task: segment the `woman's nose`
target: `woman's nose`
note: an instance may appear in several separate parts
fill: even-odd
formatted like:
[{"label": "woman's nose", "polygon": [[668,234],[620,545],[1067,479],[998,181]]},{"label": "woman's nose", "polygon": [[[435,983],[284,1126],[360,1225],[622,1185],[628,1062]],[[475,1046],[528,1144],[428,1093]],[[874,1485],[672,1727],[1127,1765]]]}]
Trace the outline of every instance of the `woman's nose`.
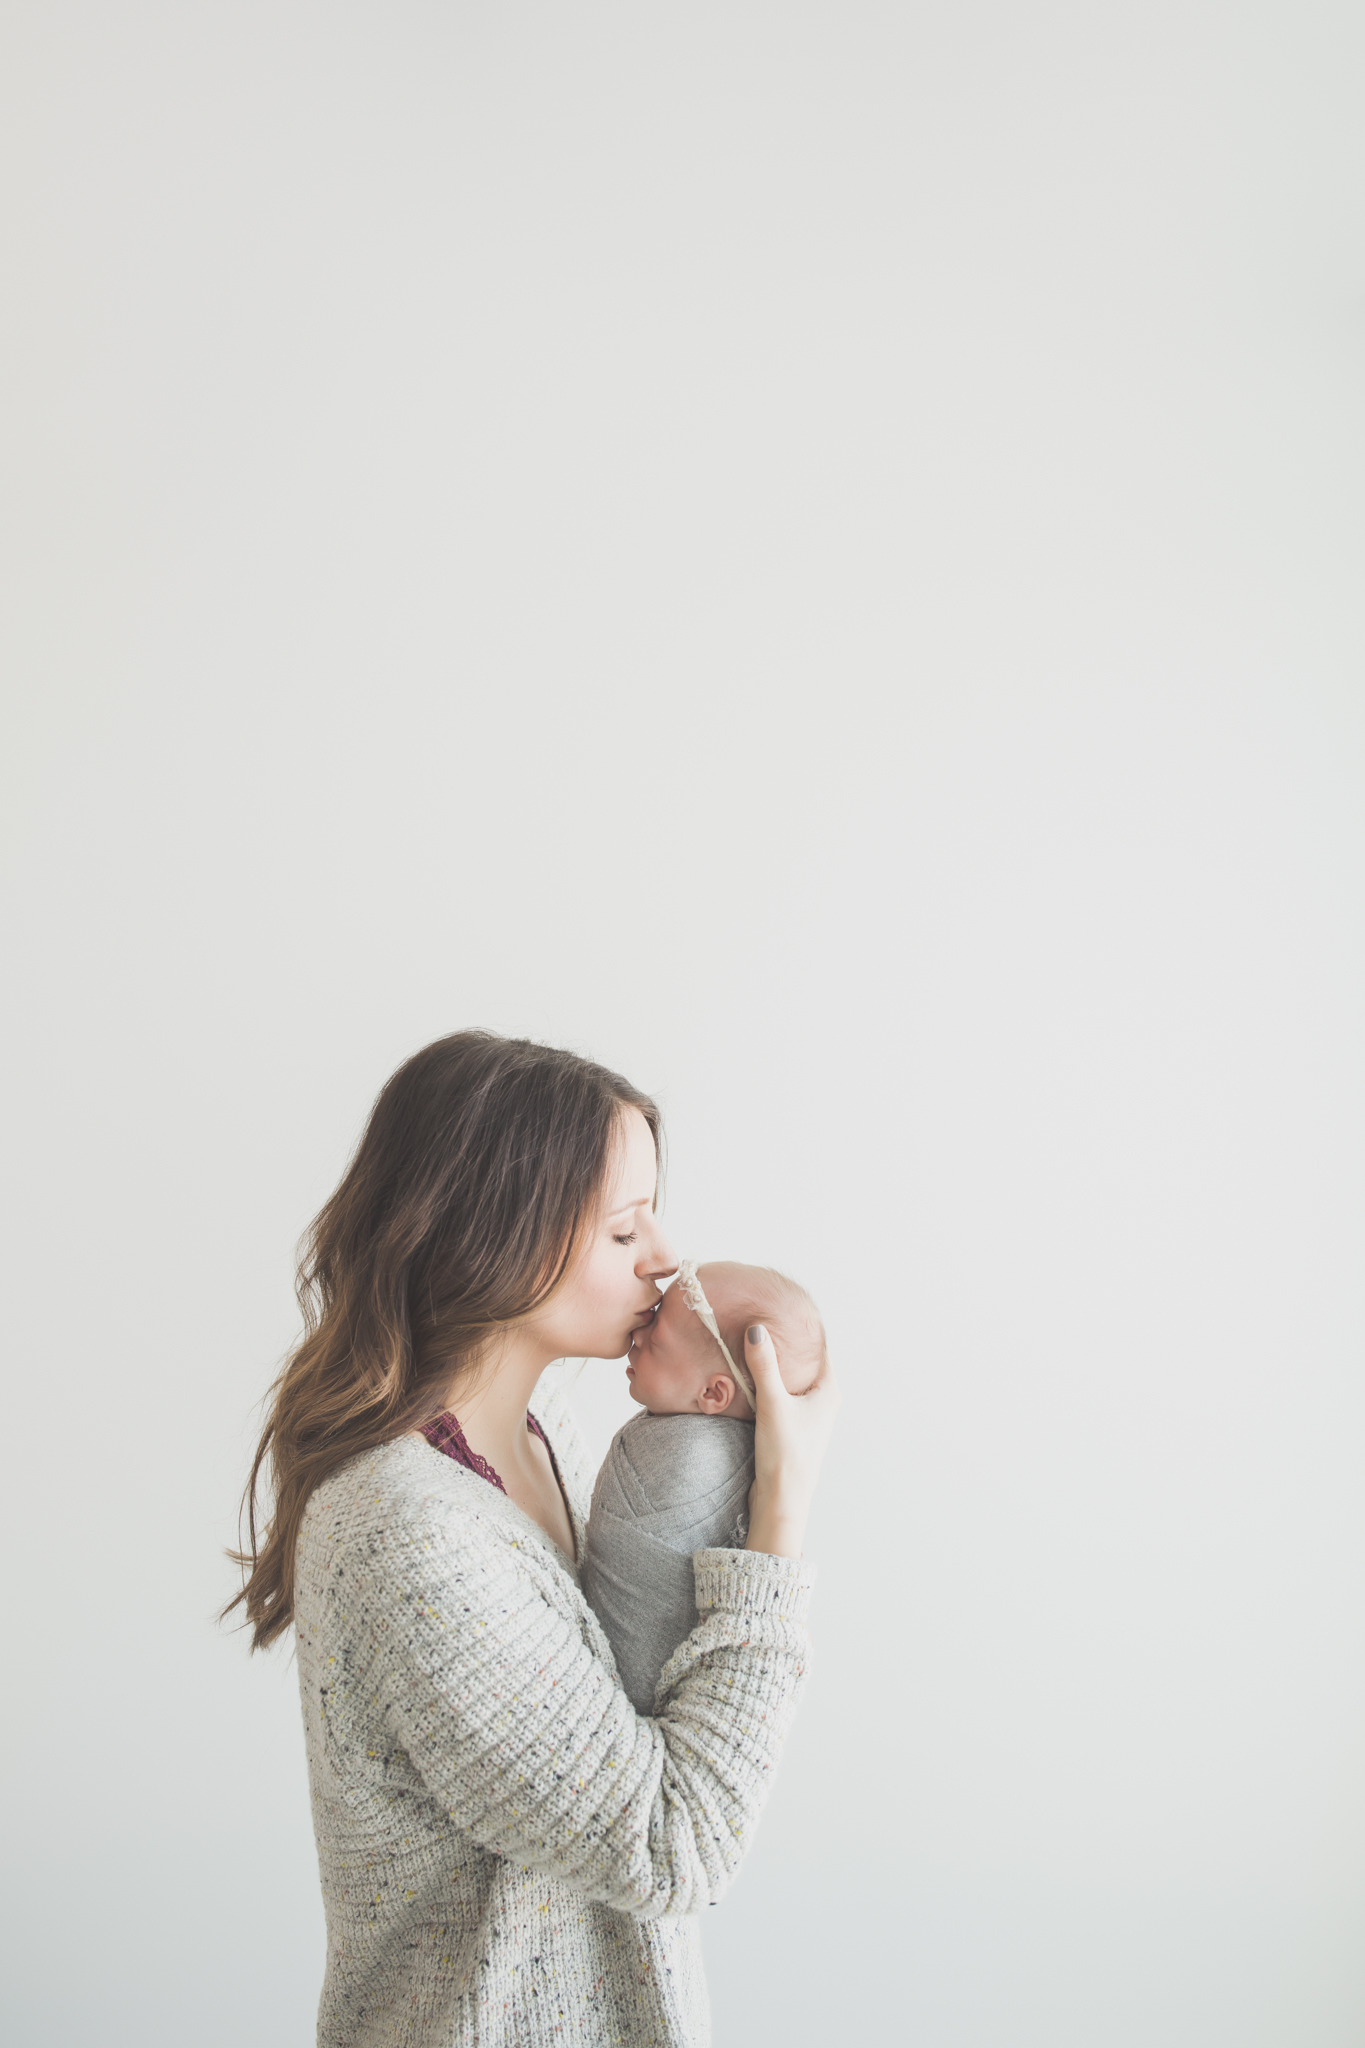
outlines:
[{"label": "woman's nose", "polygon": [[671,1244],[661,1231],[656,1229],[645,1241],[642,1247],[642,1254],[636,1268],[637,1276],[657,1280],[670,1276],[677,1270],[678,1260]]}]

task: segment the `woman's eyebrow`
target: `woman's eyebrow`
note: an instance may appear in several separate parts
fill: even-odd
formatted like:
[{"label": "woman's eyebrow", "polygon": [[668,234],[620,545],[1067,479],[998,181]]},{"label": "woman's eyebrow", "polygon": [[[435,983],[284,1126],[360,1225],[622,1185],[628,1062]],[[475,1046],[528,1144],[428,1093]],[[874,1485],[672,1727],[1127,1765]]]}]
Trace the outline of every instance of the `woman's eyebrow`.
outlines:
[{"label": "woman's eyebrow", "polygon": [[617,1206],[607,1213],[608,1220],[631,1212],[636,1208],[649,1205],[653,1198],[653,1191]]}]

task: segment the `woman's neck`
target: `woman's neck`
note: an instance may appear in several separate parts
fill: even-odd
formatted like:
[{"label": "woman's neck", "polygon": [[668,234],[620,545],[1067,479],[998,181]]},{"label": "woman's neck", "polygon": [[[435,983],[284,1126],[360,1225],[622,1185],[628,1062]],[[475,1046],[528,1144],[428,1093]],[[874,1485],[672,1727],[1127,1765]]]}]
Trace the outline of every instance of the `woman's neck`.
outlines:
[{"label": "woman's neck", "polygon": [[487,1357],[469,1380],[457,1380],[446,1405],[455,1414],[469,1447],[484,1459],[506,1480],[511,1473],[532,1470],[527,1427],[527,1408],[533,1389],[550,1360],[535,1340],[509,1333],[496,1354]]}]

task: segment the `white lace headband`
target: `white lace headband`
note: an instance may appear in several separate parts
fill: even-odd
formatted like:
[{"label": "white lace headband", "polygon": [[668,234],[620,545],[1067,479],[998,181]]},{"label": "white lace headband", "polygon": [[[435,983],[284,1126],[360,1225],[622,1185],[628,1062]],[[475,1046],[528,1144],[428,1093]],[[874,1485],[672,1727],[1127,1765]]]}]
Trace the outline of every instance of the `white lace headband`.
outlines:
[{"label": "white lace headband", "polygon": [[753,1381],[746,1367],[734,1358],[721,1335],[715,1315],[698,1280],[695,1261],[684,1260],[679,1263],[676,1284],[687,1306],[695,1312],[716,1341],[736,1382],[756,1414],[757,1404]]}]

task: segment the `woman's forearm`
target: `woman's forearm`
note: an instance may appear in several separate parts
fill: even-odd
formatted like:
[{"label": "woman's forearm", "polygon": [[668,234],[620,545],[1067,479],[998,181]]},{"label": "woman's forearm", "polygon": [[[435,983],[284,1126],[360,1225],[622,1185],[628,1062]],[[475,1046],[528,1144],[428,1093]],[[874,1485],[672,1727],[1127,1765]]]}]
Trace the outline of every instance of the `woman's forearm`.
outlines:
[{"label": "woman's forearm", "polygon": [[[364,1697],[380,1696],[386,1731],[451,1819],[481,1847],[551,1871],[585,1896],[637,1917],[696,1912],[723,1897],[753,1834],[804,1677],[810,1572],[783,1556],[720,1550],[694,1555],[699,1625],[669,1660],[658,1716],[637,1716],[617,1677],[531,1581],[481,1544],[462,1547],[454,1521],[449,1527],[408,1528],[375,1558],[329,1557],[346,1591],[363,1582],[366,1644],[374,1661],[366,1670]],[[334,1741],[343,1704],[332,1696],[327,1719]]]}]

